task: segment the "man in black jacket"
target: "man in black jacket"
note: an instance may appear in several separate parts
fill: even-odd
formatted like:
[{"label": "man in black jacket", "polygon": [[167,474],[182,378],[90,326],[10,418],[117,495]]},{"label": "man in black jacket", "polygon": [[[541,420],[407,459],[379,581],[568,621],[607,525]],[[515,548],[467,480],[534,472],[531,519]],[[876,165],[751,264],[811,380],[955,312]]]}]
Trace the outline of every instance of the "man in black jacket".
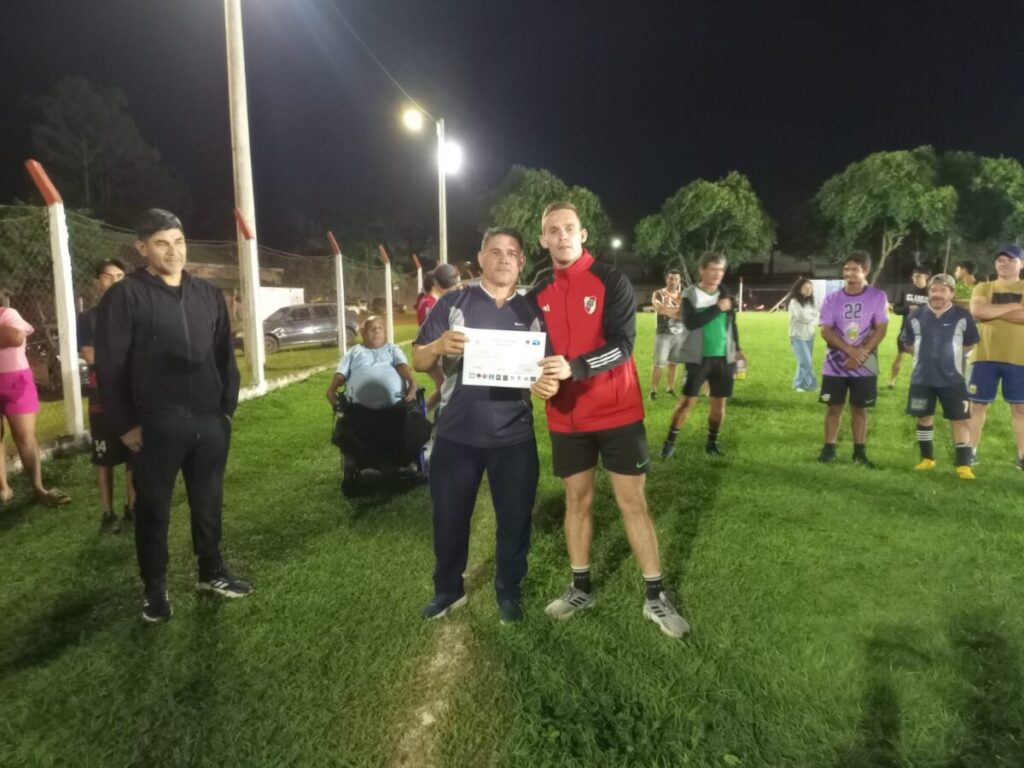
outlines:
[{"label": "man in black jacket", "polygon": [[239,598],[250,593],[251,585],[230,575],[220,555],[223,477],[230,439],[231,419],[238,401],[239,379],[226,303],[220,289],[185,272],[186,244],[180,220],[168,211],[151,208],[138,223],[136,248],[147,263],[108,290],[98,309],[96,365],[105,412],[111,428],[133,453],[133,471],[137,494],[135,534],[137,555],[145,592],[143,618],[151,623],[170,619],[171,610],[166,589],[167,539],[171,499],[179,469],[183,475],[189,499],[193,544],[199,567],[198,591]]}]

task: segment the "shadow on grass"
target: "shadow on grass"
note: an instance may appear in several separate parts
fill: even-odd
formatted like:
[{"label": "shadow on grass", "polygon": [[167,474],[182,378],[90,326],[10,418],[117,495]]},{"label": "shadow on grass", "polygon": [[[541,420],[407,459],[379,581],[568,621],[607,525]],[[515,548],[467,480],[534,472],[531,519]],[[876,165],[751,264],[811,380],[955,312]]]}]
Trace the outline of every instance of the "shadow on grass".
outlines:
[{"label": "shadow on grass", "polygon": [[840,751],[835,764],[836,768],[903,768],[912,764],[902,754],[901,742],[902,718],[894,677],[894,672],[930,666],[934,659],[920,648],[922,642],[916,630],[901,626],[878,626],[865,646],[865,656],[867,683],[862,705],[862,713],[852,745]]},{"label": "shadow on grass", "polygon": [[[124,592],[123,587],[84,589],[71,582],[69,590],[58,595],[52,604],[45,608],[14,637],[0,635],[0,679],[29,668],[47,664],[59,658],[67,649],[86,642],[89,636],[107,628],[112,620],[110,606],[118,603]],[[122,543],[97,538],[81,550],[72,571],[103,571],[111,574],[127,566],[128,561],[134,561],[134,551],[131,546],[105,546]],[[105,583],[117,585],[117,578],[106,578]]]},{"label": "shadow on grass", "polygon": [[959,707],[965,732],[954,749],[954,755],[948,764],[953,768],[987,768],[991,766],[1024,766],[1024,675],[1018,655],[1001,631],[998,616],[991,612],[976,610],[957,617],[951,624],[949,635],[965,685],[959,701]]},{"label": "shadow on grass", "polygon": [[[663,573],[668,583],[683,585],[684,575],[691,558],[704,516],[714,509],[719,490],[731,469],[730,460],[706,457],[701,449],[700,453],[684,451],[684,455],[660,462],[655,471],[661,473],[678,472],[683,474],[682,482],[668,483],[660,482],[648,483],[648,497],[650,506],[663,541],[662,548]],[[699,425],[692,422],[689,439],[697,439],[693,433]]]}]

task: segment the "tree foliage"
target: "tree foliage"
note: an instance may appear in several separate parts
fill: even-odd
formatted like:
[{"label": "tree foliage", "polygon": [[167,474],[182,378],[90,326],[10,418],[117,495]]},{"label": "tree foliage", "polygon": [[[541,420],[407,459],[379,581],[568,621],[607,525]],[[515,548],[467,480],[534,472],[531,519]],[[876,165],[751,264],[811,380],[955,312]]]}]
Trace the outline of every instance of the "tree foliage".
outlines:
[{"label": "tree foliage", "polygon": [[663,266],[676,265],[682,258],[694,263],[703,251],[719,251],[736,264],[770,248],[775,240],[775,229],[748,179],[738,172],[731,172],[720,180],[709,182],[701,178],[681,188],[665,202],[660,212],[642,219],[635,229],[635,247],[646,261]]},{"label": "tree foliage", "polygon": [[1000,226],[999,237],[1019,242],[1024,233],[1024,167],[1017,159],[1001,157],[999,158],[982,158],[974,186],[978,191],[986,191],[996,196],[1002,202],[1004,215]]},{"label": "tree foliage", "polygon": [[557,200],[566,200],[576,205],[583,226],[588,232],[586,247],[596,256],[604,254],[608,248],[611,228],[610,219],[599,198],[593,191],[581,186],[571,187],[548,170],[514,166],[497,190],[496,199],[489,211],[490,225],[510,227],[518,230],[524,237],[527,257],[523,280],[528,279],[547,263],[547,255],[539,246],[540,216],[547,204]]},{"label": "tree foliage", "polygon": [[82,78],[73,77],[59,80],[49,93],[38,98],[35,103],[37,118],[31,128],[33,150],[46,169],[69,206],[90,211],[104,219],[123,224],[133,223],[139,211],[156,206],[172,209],[184,216],[188,214],[188,196],[185,186],[164,164],[158,150],[144,141],[129,110],[127,99],[121,90],[96,85]]},{"label": "tree foliage", "polygon": [[836,250],[843,252],[853,247],[865,247],[878,255],[873,280],[880,275],[890,254],[903,243],[915,228],[928,235],[948,235],[954,231],[958,196],[953,186],[937,184],[937,163],[934,151],[929,146],[918,149],[875,153],[851,165],[825,182],[815,197],[823,217],[828,223]]}]

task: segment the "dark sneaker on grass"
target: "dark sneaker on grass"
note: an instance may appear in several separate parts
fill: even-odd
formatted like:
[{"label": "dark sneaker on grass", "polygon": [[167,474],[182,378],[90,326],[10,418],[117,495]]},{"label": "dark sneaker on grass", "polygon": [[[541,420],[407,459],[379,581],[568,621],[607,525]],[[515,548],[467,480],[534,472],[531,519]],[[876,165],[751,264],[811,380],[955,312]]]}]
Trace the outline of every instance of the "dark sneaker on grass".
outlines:
[{"label": "dark sneaker on grass", "polygon": [[720,448],[717,442],[713,443],[706,443],[705,451],[708,456],[719,457],[724,457],[725,455],[723,451]]},{"label": "dark sneaker on grass", "polygon": [[822,449],[816,461],[823,463],[830,463],[836,460],[836,450],[834,445],[825,444]]},{"label": "dark sneaker on grass", "polygon": [[147,586],[144,593],[144,601],[142,617],[147,623],[154,623],[165,622],[171,618],[172,612],[166,587],[165,582],[161,581]]},{"label": "dark sneaker on grass", "polygon": [[518,599],[507,599],[498,601],[498,612],[501,624],[519,623],[523,621],[524,615],[521,603]]},{"label": "dark sneaker on grass", "polygon": [[855,455],[852,459],[853,464],[857,466],[863,467],[869,469],[875,469],[876,467],[873,462],[870,461],[866,455]]},{"label": "dark sneaker on grass", "polygon": [[1016,462],[1016,468],[1019,470],[1024,470],[1024,457],[1018,457],[1017,461]]},{"label": "dark sneaker on grass", "polygon": [[239,598],[249,595],[252,591],[252,584],[235,577],[225,568],[205,578],[201,576],[196,588],[197,592],[215,594],[230,598]]},{"label": "dark sneaker on grass", "polygon": [[591,594],[578,589],[570,585],[560,597],[550,603],[545,609],[545,613],[557,619],[568,619],[579,611],[591,608],[594,602],[594,598]]},{"label": "dark sneaker on grass", "polygon": [[112,512],[104,512],[101,519],[100,532],[102,534],[116,534],[121,532],[121,525],[116,515]]},{"label": "dark sneaker on grass", "polygon": [[134,525],[134,513],[132,508],[126,505],[123,510],[122,527],[125,528],[132,528]]},{"label": "dark sneaker on grass", "polygon": [[423,618],[428,619],[438,619],[442,618],[452,611],[462,607],[467,604],[468,600],[466,595],[446,594],[436,594],[431,601],[426,605],[422,611]]},{"label": "dark sneaker on grass", "polygon": [[663,444],[660,455],[661,459],[666,459],[670,458],[674,455],[675,447],[675,442],[673,441],[666,440]]},{"label": "dark sneaker on grass", "polygon": [[643,615],[658,624],[663,633],[674,638],[681,638],[690,632],[690,625],[675,609],[664,591],[661,591],[657,599],[646,599],[644,604]]},{"label": "dark sneaker on grass", "polygon": [[671,398],[676,398],[676,394],[674,390],[670,389],[666,391],[666,395]]},{"label": "dark sneaker on grass", "polygon": [[649,397],[652,402],[657,400],[657,392],[653,391],[651,391]]}]

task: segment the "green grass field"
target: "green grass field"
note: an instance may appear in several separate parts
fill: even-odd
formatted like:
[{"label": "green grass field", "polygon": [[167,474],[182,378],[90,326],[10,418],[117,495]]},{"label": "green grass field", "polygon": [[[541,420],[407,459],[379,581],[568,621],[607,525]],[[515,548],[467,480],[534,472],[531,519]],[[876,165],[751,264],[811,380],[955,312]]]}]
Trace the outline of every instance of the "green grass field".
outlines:
[{"label": "green grass field", "polygon": [[[674,459],[655,465],[647,490],[661,539],[665,574],[695,629],[689,640],[673,642],[641,615],[641,583],[605,479],[598,480],[594,569],[599,602],[588,615],[559,624],[545,617],[543,607],[567,583],[560,486],[547,471],[549,452],[543,417],[537,419],[542,468],[522,626],[499,625],[492,591],[494,516],[485,493],[478,504],[469,570],[470,606],[448,619],[426,624],[417,613],[431,595],[431,510],[425,488],[390,499],[342,500],[324,374],[240,406],[227,476],[224,545],[229,562],[257,585],[253,597],[229,604],[196,597],[184,493],[173,511],[169,584],[175,616],[167,625],[144,627],[131,540],[100,537],[91,468],[85,457],[47,463],[46,476],[71,492],[75,502],[59,511],[15,504],[0,512],[0,766],[668,766],[983,767],[1024,765],[1024,645],[1021,484],[1005,407],[992,408],[974,484],[953,477],[946,423],[937,428],[938,469],[917,475],[913,419],[902,414],[910,362],[895,392],[883,390],[871,421],[868,451],[879,470],[851,466],[848,422],[844,422],[838,464],[818,465],[823,413],[814,396],[790,391],[793,364],[783,315],[744,314],[739,327],[751,367],[730,405],[721,443],[729,456],[713,461],[703,455],[705,404],[698,405]],[[645,383],[649,372],[654,316],[640,315],[637,361]],[[661,399],[647,410],[649,441],[658,448],[672,405]],[[888,366],[896,344],[883,343],[882,366]]]}]

